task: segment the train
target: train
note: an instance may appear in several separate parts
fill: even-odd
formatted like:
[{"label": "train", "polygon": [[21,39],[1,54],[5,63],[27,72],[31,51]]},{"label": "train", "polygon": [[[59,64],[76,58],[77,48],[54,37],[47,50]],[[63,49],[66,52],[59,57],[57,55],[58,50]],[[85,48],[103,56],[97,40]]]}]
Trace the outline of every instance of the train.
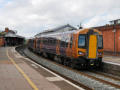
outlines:
[{"label": "train", "polygon": [[63,32],[56,32],[44,34],[41,33],[38,38],[29,39],[28,44],[28,48],[33,51],[45,57],[48,57],[55,61],[64,65],[69,66],[73,68],[88,68],[92,67],[99,68],[102,66],[103,48],[103,36],[101,32],[99,30],[95,29],[84,29],[80,30],[76,30]]}]

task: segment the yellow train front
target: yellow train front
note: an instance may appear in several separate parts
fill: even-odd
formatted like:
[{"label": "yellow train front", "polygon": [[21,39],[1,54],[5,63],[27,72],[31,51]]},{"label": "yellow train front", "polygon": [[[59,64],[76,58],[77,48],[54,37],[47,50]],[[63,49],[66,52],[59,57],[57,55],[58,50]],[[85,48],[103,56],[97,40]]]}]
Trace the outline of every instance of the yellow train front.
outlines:
[{"label": "yellow train front", "polygon": [[77,37],[73,39],[74,43],[73,41],[72,55],[75,59],[76,57],[76,62],[74,59],[73,63],[72,61],[73,67],[77,65],[79,66],[77,67],[84,67],[82,68],[87,67],[87,68],[90,67],[101,67],[102,62],[103,50],[103,37],[101,33],[102,32],[97,31],[99,30],[93,29],[87,29],[79,31],[73,35],[75,36],[73,37]]},{"label": "yellow train front", "polygon": [[73,68],[77,67],[80,68],[98,67],[100,67],[102,62],[103,48],[103,38],[102,33],[95,29],[84,29],[82,30],[76,30],[64,32],[57,33],[53,32],[55,33],[40,34],[39,38],[35,38],[29,41],[28,47],[33,51],[42,55],[45,57],[49,57],[53,60],[62,64],[65,65],[69,66]]}]

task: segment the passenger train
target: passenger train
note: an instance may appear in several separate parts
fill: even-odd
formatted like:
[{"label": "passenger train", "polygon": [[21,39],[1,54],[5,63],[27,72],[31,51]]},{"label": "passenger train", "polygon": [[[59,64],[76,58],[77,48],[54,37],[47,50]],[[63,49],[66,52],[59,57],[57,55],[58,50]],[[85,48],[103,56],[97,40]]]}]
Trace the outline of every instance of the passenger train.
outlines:
[{"label": "passenger train", "polygon": [[56,32],[52,33],[44,34],[41,33],[39,37],[32,39],[29,40],[28,44],[28,48],[33,51],[42,55],[46,57],[49,57],[53,59],[53,60],[58,62],[64,65],[71,66],[69,67],[76,68],[76,67],[81,68],[97,67],[99,68],[101,66],[103,54],[103,37],[101,32],[95,29],[83,29],[81,30],[76,30],[63,32],[55,33]]}]

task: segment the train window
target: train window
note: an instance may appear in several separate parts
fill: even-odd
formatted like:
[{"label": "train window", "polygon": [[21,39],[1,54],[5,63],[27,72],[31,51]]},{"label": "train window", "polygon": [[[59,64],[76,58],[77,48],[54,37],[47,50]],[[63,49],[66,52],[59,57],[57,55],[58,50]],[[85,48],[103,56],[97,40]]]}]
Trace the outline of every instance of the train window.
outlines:
[{"label": "train window", "polygon": [[44,44],[47,45],[47,39],[45,37],[44,42]]},{"label": "train window", "polygon": [[46,37],[46,45],[48,45],[48,39]]},{"label": "train window", "polygon": [[46,40],[44,38],[43,40],[43,44],[46,44]]},{"label": "train window", "polygon": [[67,44],[64,40],[63,45],[64,48],[65,46],[66,48]]},{"label": "train window", "polygon": [[61,47],[65,47],[65,41],[61,41],[60,45]]},{"label": "train window", "polygon": [[52,38],[50,42],[51,44],[52,46],[53,44],[53,40]]},{"label": "train window", "polygon": [[50,39],[50,45],[52,45],[52,39]]},{"label": "train window", "polygon": [[42,37],[41,40],[42,44],[44,44],[44,39]]},{"label": "train window", "polygon": [[79,35],[78,42],[78,47],[81,48],[85,47],[85,35]]},{"label": "train window", "polygon": [[41,39],[39,39],[40,44],[41,43]]},{"label": "train window", "polygon": [[36,43],[39,44],[39,40],[37,40]]},{"label": "train window", "polygon": [[46,40],[46,45],[48,45],[48,41],[49,42],[47,38]]},{"label": "train window", "polygon": [[70,48],[72,48],[73,36],[74,35],[71,35],[70,42]]},{"label": "train window", "polygon": [[47,44],[50,45],[50,39],[48,38]]},{"label": "train window", "polygon": [[68,42],[66,42],[66,47],[68,47]]},{"label": "train window", "polygon": [[64,42],[64,47],[68,47],[68,43],[66,39]]},{"label": "train window", "polygon": [[53,45],[55,45],[56,44],[56,40],[54,38],[53,40]]},{"label": "train window", "polygon": [[60,48],[62,45],[62,41],[58,42],[60,43]]},{"label": "train window", "polygon": [[56,45],[56,39],[52,38],[50,40],[50,44],[52,45]]},{"label": "train window", "polygon": [[45,44],[45,40],[43,38],[43,44]]},{"label": "train window", "polygon": [[56,45],[56,38],[54,41],[54,45]]},{"label": "train window", "polygon": [[104,36],[100,35],[98,37],[98,48],[103,48],[103,37]]}]

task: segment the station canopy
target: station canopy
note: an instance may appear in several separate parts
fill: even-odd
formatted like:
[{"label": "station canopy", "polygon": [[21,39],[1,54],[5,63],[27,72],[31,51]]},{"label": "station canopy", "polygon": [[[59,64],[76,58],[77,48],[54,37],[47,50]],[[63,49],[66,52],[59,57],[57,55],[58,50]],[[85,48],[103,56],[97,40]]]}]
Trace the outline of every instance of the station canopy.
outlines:
[{"label": "station canopy", "polygon": [[25,38],[23,37],[12,33],[8,33],[3,37],[14,37],[21,38]]}]

